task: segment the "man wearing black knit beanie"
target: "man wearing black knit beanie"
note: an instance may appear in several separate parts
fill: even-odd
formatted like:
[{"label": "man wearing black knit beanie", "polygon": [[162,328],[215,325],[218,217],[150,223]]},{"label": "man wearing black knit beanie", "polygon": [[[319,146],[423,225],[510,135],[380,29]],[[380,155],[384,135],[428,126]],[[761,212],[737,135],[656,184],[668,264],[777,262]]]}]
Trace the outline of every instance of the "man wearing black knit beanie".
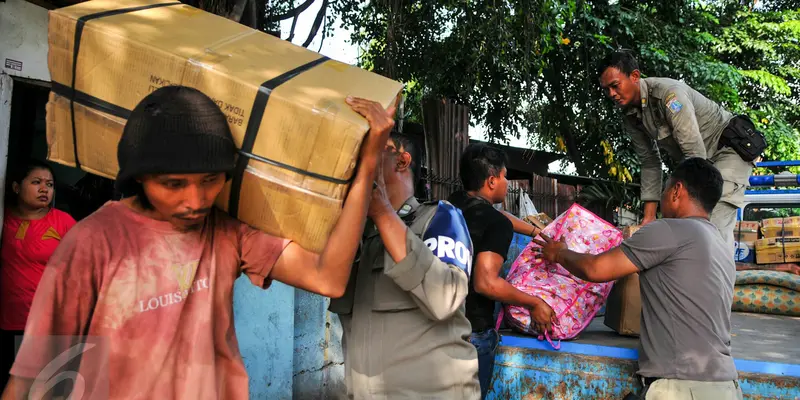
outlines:
[{"label": "man wearing black knit beanie", "polygon": [[75,226],[51,257],[34,300],[24,338],[3,399],[20,399],[45,393],[54,382],[66,378],[56,375],[67,362],[80,358],[80,367],[71,392],[78,399],[248,399],[248,379],[234,330],[232,297],[234,281],[244,272],[256,286],[267,288],[273,280],[332,298],[343,295],[365,222],[377,165],[392,128],[394,109],[385,110],[376,102],[348,97],[349,105],[368,120],[371,127],[361,151],[359,167],[337,223],[324,250],[317,256],[294,243],[256,230],[212,207],[235,165],[236,148],[224,115],[211,99],[193,88],[174,86],[158,89],[141,101],[131,113],[118,147],[119,174],[116,181],[121,192],[132,195],[118,202],[110,202]]}]

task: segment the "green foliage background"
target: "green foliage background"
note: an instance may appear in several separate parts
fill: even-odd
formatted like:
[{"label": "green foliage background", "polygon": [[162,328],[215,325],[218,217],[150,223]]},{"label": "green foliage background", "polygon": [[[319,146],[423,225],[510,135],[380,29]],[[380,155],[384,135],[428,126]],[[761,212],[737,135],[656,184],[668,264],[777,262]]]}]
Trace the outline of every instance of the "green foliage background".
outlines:
[{"label": "green foliage background", "polygon": [[797,129],[800,118],[800,5],[798,1],[630,0],[611,1],[551,0],[492,1],[484,0],[332,0],[329,6],[354,33],[352,41],[365,49],[360,65],[408,83],[408,120],[420,120],[419,100],[424,96],[447,97],[470,106],[473,118],[486,127],[491,138],[501,142],[527,133],[534,148],[566,152],[580,174],[623,181],[637,180],[639,168],[628,139],[622,132],[618,112],[597,86],[597,63],[609,52],[623,47],[637,54],[643,74],[681,79],[734,112],[751,115],[770,142],[764,158],[768,160],[800,159],[800,134]]}]

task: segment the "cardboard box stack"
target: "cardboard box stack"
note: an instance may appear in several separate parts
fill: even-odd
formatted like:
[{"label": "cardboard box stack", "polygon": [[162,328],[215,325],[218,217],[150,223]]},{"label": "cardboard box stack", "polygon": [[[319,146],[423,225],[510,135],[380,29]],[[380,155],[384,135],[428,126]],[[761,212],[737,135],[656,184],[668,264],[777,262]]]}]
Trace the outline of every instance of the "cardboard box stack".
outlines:
[{"label": "cardboard box stack", "polygon": [[761,231],[764,238],[756,241],[755,247],[757,264],[771,264],[789,262],[800,262],[800,217],[787,217],[785,218],[777,218],[765,219],[761,221]]},{"label": "cardboard box stack", "polygon": [[47,134],[50,160],[75,167],[78,163],[82,170],[114,179],[118,171],[116,148],[128,114],[145,95],[165,85],[178,84],[197,88],[213,99],[227,116],[235,141],[242,149],[240,166],[217,201],[217,205],[242,221],[268,233],[291,239],[311,251],[321,251],[339,214],[356,166],[359,148],[369,127],[365,119],[350,109],[344,100],[349,95],[372,99],[388,107],[402,89],[402,84],[339,62],[232,21],[180,3],[161,0],[94,0],[49,12],[49,65],[53,88],[47,108]]},{"label": "cardboard box stack", "polygon": [[[639,274],[636,273],[623,278],[617,281],[612,289],[607,300],[604,321],[605,325],[622,335],[631,336],[639,336],[640,332],[641,316],[642,310],[639,278]],[[628,226],[623,229],[623,238],[626,239],[632,236],[641,226]]]}]

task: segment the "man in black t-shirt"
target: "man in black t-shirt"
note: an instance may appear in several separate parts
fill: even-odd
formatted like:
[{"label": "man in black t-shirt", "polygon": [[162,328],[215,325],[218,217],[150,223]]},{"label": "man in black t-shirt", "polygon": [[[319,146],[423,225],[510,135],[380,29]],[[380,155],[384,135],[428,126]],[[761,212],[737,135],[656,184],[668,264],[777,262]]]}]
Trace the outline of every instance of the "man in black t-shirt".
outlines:
[{"label": "man in black t-shirt", "polygon": [[465,190],[454,193],[449,199],[452,204],[461,209],[467,224],[474,245],[473,268],[466,304],[466,315],[472,326],[471,342],[478,350],[479,372],[482,398],[486,396],[493,372],[495,351],[500,339],[494,327],[495,301],[529,308],[536,330],[542,332],[550,329],[553,313],[552,309],[541,299],[525,294],[500,277],[500,269],[505,260],[514,232],[512,220],[492,206],[502,202],[506,196],[508,184],[506,177],[506,155],[500,150],[484,144],[471,144],[465,150],[460,163],[460,176]]}]

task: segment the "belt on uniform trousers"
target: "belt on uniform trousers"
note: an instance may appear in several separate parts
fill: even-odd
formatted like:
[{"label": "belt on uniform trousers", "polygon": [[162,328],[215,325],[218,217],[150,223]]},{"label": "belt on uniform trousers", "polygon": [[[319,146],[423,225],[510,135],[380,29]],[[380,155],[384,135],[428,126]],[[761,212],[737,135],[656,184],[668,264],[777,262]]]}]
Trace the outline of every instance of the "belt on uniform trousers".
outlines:
[{"label": "belt on uniform trousers", "polygon": [[657,377],[641,377],[641,378],[643,385],[644,386],[648,386],[652,384],[656,381],[663,378]]},{"label": "belt on uniform trousers", "polygon": [[[642,377],[640,376],[643,386],[647,386],[651,385],[656,381],[661,379],[663,378],[657,377]],[[736,380],[733,380],[734,384],[737,388],[739,387],[739,383],[737,378]]]}]

